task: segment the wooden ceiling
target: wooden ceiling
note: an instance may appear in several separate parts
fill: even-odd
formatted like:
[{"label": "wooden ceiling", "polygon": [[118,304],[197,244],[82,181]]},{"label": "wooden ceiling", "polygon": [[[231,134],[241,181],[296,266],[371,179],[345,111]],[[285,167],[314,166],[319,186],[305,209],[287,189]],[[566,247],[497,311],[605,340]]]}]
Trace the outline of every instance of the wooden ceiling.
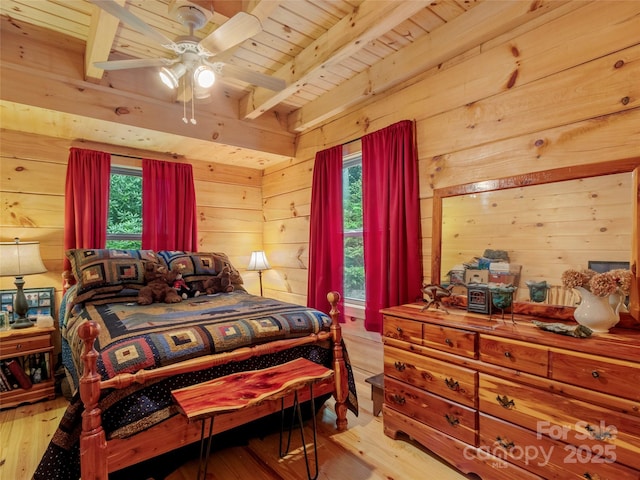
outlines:
[{"label": "wooden ceiling", "polygon": [[[211,159],[212,146],[222,161],[260,169],[294,156],[296,136],[397,86],[406,84],[421,74],[531,19],[532,13],[545,2],[499,2],[488,0],[333,0],[191,1],[214,12],[208,24],[193,34],[203,39],[241,9],[259,17],[263,30],[220,55],[225,62],[285,80],[286,89],[276,92],[227,77],[217,80],[211,98],[185,103],[158,81],[158,67],[105,71],[96,68],[92,62],[116,59],[174,57],[174,53],[86,0],[2,0],[1,103],[3,128],[174,153],[196,159]],[[169,13],[173,0],[115,0],[134,15],[171,40],[190,32]],[[197,118],[197,125],[182,122],[182,118]]]}]

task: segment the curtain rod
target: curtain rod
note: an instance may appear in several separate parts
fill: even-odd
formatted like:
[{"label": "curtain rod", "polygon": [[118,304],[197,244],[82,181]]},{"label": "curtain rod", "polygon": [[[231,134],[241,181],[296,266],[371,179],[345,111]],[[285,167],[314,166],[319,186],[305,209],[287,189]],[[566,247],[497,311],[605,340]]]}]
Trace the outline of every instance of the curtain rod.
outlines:
[{"label": "curtain rod", "polygon": [[127,158],[142,160],[144,157],[137,156],[124,154],[109,152],[105,152],[113,156],[117,156]]}]

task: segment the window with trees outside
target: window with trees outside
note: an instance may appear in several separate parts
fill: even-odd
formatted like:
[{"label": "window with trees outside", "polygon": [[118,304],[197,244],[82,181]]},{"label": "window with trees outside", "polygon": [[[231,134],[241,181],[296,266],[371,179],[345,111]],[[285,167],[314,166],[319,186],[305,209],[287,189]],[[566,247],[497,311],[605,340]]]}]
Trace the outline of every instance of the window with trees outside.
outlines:
[{"label": "window with trees outside", "polygon": [[142,169],[112,166],[111,170],[108,220],[106,248],[117,249],[140,249],[142,236]]},{"label": "window with trees outside", "polygon": [[344,244],[344,297],[352,303],[365,303],[365,282],[363,236],[362,193],[362,164],[361,153],[358,152],[344,157],[343,162],[343,222]]}]

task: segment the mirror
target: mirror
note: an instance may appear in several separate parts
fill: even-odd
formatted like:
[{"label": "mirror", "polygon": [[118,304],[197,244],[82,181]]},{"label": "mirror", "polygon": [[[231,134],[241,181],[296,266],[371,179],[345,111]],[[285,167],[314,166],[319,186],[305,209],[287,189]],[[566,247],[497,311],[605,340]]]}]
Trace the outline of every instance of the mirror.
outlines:
[{"label": "mirror", "polygon": [[[564,168],[489,181],[442,188],[434,191],[432,282],[448,282],[450,270],[478,259],[486,250],[507,252],[508,258],[508,271],[491,271],[490,281],[512,283],[518,287],[513,298],[523,313],[535,313],[563,318],[570,317],[579,298],[573,291],[563,288],[560,278],[564,270],[587,268],[590,262],[612,263],[616,269],[627,262],[634,270],[632,244],[638,241],[633,219],[637,212],[637,180],[631,172],[640,165],[640,159],[633,158],[590,165]],[[545,280],[550,287],[541,305],[532,302],[527,282],[536,282]],[[630,301],[637,302],[637,285]]]}]

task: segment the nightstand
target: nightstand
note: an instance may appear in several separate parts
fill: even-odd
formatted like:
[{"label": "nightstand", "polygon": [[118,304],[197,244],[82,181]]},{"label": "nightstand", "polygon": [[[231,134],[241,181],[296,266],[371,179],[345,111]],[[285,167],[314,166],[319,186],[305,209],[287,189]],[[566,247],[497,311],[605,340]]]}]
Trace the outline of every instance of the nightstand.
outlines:
[{"label": "nightstand", "polygon": [[[54,359],[54,349],[53,336],[56,331],[55,327],[47,327],[43,328],[34,326],[29,328],[0,331],[0,358],[3,374],[7,378],[5,366],[10,360],[15,360],[13,368],[19,368],[29,379],[32,384],[30,388],[11,388],[0,392],[0,409],[13,407],[23,403],[31,403],[44,399],[55,399]],[[30,372],[31,368],[40,368],[47,372],[41,373],[41,381],[37,382],[35,376],[29,375],[25,371]]]}]

